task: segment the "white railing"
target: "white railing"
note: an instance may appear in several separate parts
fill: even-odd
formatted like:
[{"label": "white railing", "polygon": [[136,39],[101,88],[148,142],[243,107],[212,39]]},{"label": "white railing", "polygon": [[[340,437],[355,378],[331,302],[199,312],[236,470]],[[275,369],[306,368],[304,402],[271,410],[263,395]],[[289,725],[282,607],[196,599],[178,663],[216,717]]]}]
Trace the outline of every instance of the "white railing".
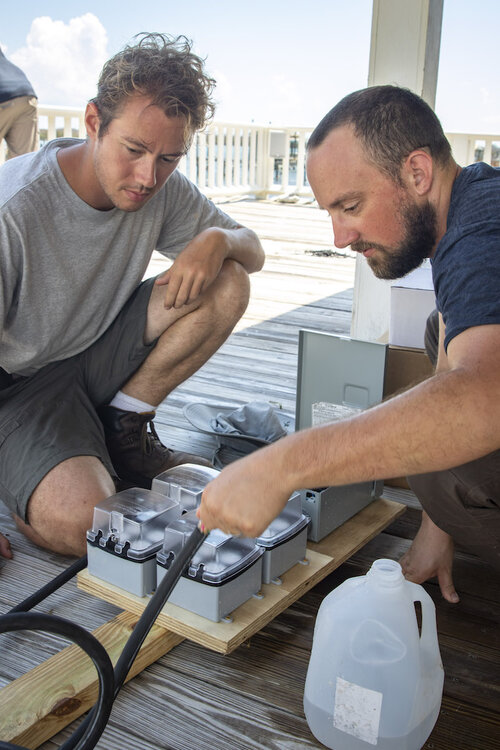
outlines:
[{"label": "white railing", "polygon": [[[306,142],[313,129],[288,127],[281,128],[248,124],[212,122],[205,131],[197,134],[187,155],[182,161],[179,168],[206,194],[213,197],[288,195],[292,194],[309,199],[313,197],[305,173]],[[478,161],[484,161],[500,167],[500,135],[447,133],[455,158],[463,166]],[[85,137],[84,110],[53,106],[39,106],[39,117],[41,144],[56,137]],[[4,149],[0,148],[0,164],[4,157]]]}]

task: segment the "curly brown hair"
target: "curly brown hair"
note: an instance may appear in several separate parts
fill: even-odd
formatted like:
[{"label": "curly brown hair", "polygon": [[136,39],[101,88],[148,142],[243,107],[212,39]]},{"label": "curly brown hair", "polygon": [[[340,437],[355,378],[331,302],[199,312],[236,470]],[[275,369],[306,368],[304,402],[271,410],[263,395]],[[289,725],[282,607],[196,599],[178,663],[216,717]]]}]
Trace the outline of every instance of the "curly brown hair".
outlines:
[{"label": "curly brown hair", "polygon": [[168,117],[184,116],[186,120],[186,142],[190,141],[195,132],[203,128],[214,113],[215,105],[211,97],[216,81],[204,72],[204,60],[191,52],[192,42],[184,36],[172,37],[159,33],[142,33],[133,38],[139,40],[136,44],[127,46],[105,63],[99,78],[97,96],[92,100],[98,109],[100,118],[99,138],[105,134],[111,121],[118,116],[128,97],[137,93],[151,97],[153,104],[161,108]]}]

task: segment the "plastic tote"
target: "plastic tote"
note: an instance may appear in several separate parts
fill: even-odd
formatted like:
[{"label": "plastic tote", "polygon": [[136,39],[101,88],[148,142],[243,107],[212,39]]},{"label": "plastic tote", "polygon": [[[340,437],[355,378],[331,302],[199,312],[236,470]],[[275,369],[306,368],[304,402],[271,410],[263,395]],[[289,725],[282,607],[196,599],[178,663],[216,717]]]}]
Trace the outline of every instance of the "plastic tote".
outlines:
[{"label": "plastic tote", "polygon": [[[336,750],[367,750],[375,745],[379,750],[420,750],[430,734],[439,714],[444,676],[438,644],[434,603],[422,586],[406,581],[398,562],[382,559],[374,562],[367,575],[347,580],[325,597],[318,612],[304,695],[304,708],[309,727],[317,739],[329,748]],[[420,602],[422,617],[420,634],[414,602]]]}]

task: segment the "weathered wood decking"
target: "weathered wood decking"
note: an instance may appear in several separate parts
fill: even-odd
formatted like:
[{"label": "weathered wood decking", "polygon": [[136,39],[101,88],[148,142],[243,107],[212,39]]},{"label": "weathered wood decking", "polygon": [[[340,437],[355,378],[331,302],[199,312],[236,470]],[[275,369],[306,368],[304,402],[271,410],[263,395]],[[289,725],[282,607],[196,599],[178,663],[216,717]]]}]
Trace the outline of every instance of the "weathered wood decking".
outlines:
[{"label": "weathered wood decking", "polygon": [[[98,748],[113,750],[205,750],[209,747],[218,750],[302,750],[322,747],[310,733],[302,711],[302,697],[316,613],[323,596],[348,577],[365,573],[374,559],[386,556],[397,560],[409,545],[418,527],[419,507],[412,493],[388,489],[385,496],[407,502],[408,511],[323,581],[233,653],[223,656],[185,640],[122,689]],[[243,223],[253,227],[264,239],[268,257],[264,271],[252,279],[253,296],[247,312],[235,333],[207,365],[172,394],[160,408],[156,421],[162,438],[175,447],[189,447],[210,456],[211,440],[194,432],[182,414],[183,405],[191,400],[236,404],[260,398],[280,403],[287,412],[294,413],[298,328],[309,328],[342,333],[349,332],[355,262],[350,258],[313,256],[306,251],[332,247],[327,217],[311,207],[248,203],[229,203],[225,209]],[[499,747],[499,652],[500,577],[478,559],[458,551],[454,578],[462,600],[458,606],[445,604],[434,581],[425,585],[436,604],[440,645],[445,672],[445,690],[440,716],[425,750],[493,750]],[[9,535],[14,549],[14,561],[0,561],[0,613],[8,609],[60,572],[71,560],[38,549],[21,537],[0,505],[0,529]],[[0,636],[0,688],[66,645],[61,639],[44,634],[22,633]],[[37,608],[76,620],[90,631],[116,615],[117,608],[77,590],[74,580]],[[70,726],[42,747],[57,748],[75,727]],[[150,271],[156,272],[161,268],[155,260]],[[3,716],[0,696],[0,728]]]}]

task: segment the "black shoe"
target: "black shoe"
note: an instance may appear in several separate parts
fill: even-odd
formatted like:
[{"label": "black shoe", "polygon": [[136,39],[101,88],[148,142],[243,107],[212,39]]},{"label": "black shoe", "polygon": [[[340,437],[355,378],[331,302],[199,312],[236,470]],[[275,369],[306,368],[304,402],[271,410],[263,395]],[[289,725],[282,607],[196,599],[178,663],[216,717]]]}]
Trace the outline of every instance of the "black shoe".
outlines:
[{"label": "black shoe", "polygon": [[211,462],[199,456],[185,452],[172,451],[162,444],[152,423],[156,412],[136,412],[122,410],[109,406],[99,408],[98,413],[104,427],[107,448],[116,473],[123,483],[149,489],[155,476],[166,470],[185,463],[192,463],[212,467]]}]

